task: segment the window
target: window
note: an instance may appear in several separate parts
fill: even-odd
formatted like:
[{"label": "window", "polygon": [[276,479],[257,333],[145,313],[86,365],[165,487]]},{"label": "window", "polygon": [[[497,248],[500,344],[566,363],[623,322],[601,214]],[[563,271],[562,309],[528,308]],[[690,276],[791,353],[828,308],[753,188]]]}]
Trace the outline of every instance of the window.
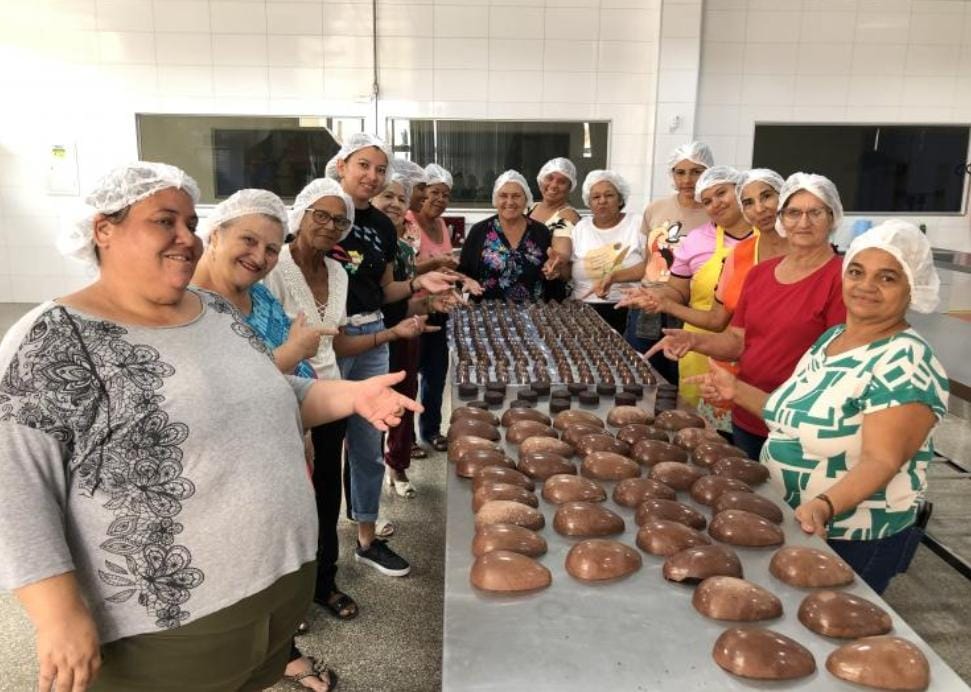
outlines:
[{"label": "window", "polygon": [[814,172],[827,176],[837,185],[846,212],[900,213],[912,212],[961,213],[967,184],[969,128],[956,126],[860,125],[756,125],[752,166],[771,168],[786,176],[796,171]]},{"label": "window", "polygon": [[577,166],[578,184],[571,197],[572,204],[579,208],[583,206],[580,191],[582,180],[590,170],[607,168],[608,123],[601,121],[575,122],[555,121],[424,120],[390,119],[390,142],[397,157],[404,157],[423,165],[435,161],[452,172],[454,185],[451,197],[452,207],[491,208],[492,185],[499,174],[508,169],[518,170],[528,181],[536,199],[540,198],[535,178],[541,166],[552,157],[567,157]]},{"label": "window", "polygon": [[194,177],[200,186],[202,204],[215,204],[240,189],[252,187],[271,190],[288,202],[312,179],[323,176],[326,163],[339,149],[339,140],[353,133],[363,131],[364,121],[360,118],[273,117],[261,116],[213,116],[137,114],[139,156],[144,160],[163,161],[180,167]]}]

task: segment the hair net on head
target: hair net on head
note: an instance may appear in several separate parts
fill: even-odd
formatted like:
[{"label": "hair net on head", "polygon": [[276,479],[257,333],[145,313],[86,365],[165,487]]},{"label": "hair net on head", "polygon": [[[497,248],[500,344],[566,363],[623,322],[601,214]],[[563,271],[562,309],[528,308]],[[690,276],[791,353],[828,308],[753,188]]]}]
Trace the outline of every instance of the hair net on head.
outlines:
[{"label": "hair net on head", "polygon": [[741,177],[736,186],[736,199],[741,207],[742,193],[744,188],[753,182],[763,182],[780,194],[784,181],[780,175],[773,170],[764,168],[755,168],[741,173]]},{"label": "hair net on head", "polygon": [[405,175],[397,171],[393,171],[390,175],[386,177],[385,185],[379,193],[383,193],[385,191],[393,184],[399,184],[402,188],[404,197],[407,204],[412,195],[414,182]]},{"label": "hair net on head", "polygon": [[451,190],[453,186],[453,178],[450,172],[442,166],[434,163],[430,163],[424,168],[427,179],[427,183],[429,186],[437,184],[445,184]]},{"label": "hair net on head", "polygon": [[269,191],[260,189],[243,189],[238,191],[225,200],[216,205],[212,211],[201,224],[197,233],[207,246],[214,229],[232,220],[252,214],[260,214],[272,217],[280,222],[282,229],[281,234],[285,237],[289,229],[289,221],[287,209],[281,199],[275,194]]},{"label": "hair net on head", "polygon": [[498,206],[497,198],[500,188],[506,184],[511,182],[519,185],[523,189],[526,201],[526,207],[527,209],[533,205],[534,200],[528,184],[526,180],[518,171],[512,170],[507,170],[498,176],[493,187],[492,202],[494,207]]},{"label": "hair net on head", "polygon": [[911,308],[922,313],[932,313],[939,303],[940,280],[935,267],[930,243],[917,227],[903,220],[891,219],[871,228],[855,238],[852,242],[843,260],[843,273],[860,251],[871,248],[877,248],[885,251],[894,257],[901,265],[910,287]]},{"label": "hair net on head", "polygon": [[621,199],[622,206],[630,198],[630,187],[626,180],[619,174],[611,170],[596,169],[588,173],[583,182],[582,189],[582,198],[585,205],[589,207],[591,190],[595,184],[605,181],[611,183],[617,191]]},{"label": "hair net on head", "polygon": [[695,187],[695,200],[700,203],[702,199],[702,193],[706,190],[717,185],[724,184],[732,184],[737,186],[742,178],[742,174],[736,169],[730,166],[714,166],[705,170],[699,178]]},{"label": "hair net on head", "polygon": [[[350,196],[344,192],[339,182],[329,178],[318,178],[307,184],[296,197],[289,213],[289,231],[294,234],[298,233],[304,212],[320,199],[324,197],[338,197],[344,204],[346,217],[353,223],[354,219],[354,203]],[[344,240],[350,232],[350,228],[341,234],[340,240]]]},{"label": "hair net on head", "polygon": [[708,145],[697,141],[691,141],[680,146],[674,149],[670,155],[668,161],[669,168],[673,168],[677,163],[683,160],[687,160],[710,169],[714,164],[714,160],[713,155]]},{"label": "hair net on head", "polygon": [[428,178],[425,169],[418,164],[409,160],[397,158],[392,160],[392,172],[408,179],[412,187],[421,184],[427,184]]},{"label": "hair net on head", "polygon": [[[831,210],[833,217],[832,230],[838,229],[843,217],[843,209],[839,194],[833,182],[824,176],[810,173],[796,172],[787,178],[780,193],[779,210],[783,210],[791,195],[804,190],[816,196]],[[786,232],[780,215],[775,224],[776,230],[781,237],[786,237]]]},{"label": "hair net on head", "polygon": [[538,174],[536,180],[541,188],[547,176],[553,173],[558,173],[568,178],[571,183],[570,191],[572,192],[576,187],[577,183],[577,173],[575,165],[568,158],[558,157],[550,160],[543,165]]},{"label": "hair net on head", "polygon": [[327,163],[325,167],[324,177],[339,181],[340,177],[337,166],[337,164],[340,159],[339,154],[335,154]]},{"label": "hair net on head", "polygon": [[57,241],[57,246],[62,255],[97,266],[97,256],[94,243],[94,220],[99,213],[109,215],[120,211],[158,192],[168,188],[180,189],[187,193],[196,204],[199,199],[199,188],[194,179],[177,167],[164,163],[136,161],[115,168],[99,180],[84,199],[82,211],[78,215],[77,221],[63,229]]},{"label": "hair net on head", "polygon": [[347,138],[343,143],[337,155],[338,159],[346,161],[350,156],[356,152],[369,147],[375,147],[381,150],[385,155],[390,165],[392,158],[392,154],[390,149],[383,140],[376,136],[366,133],[354,133]]}]

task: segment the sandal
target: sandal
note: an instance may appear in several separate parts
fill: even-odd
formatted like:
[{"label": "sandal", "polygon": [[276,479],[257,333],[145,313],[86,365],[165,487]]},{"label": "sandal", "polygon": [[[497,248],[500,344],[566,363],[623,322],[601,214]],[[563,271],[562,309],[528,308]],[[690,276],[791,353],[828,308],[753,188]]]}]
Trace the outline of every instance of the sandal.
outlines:
[{"label": "sandal", "polygon": [[433,448],[437,451],[442,452],[447,451],[448,447],[448,443],[447,438],[439,434],[432,437],[429,442]]},{"label": "sandal", "polygon": [[316,661],[315,657],[309,656],[303,656],[310,664],[310,669],[301,673],[294,675],[288,675],[284,674],[283,679],[299,689],[313,689],[301,681],[311,677],[317,677],[322,682],[327,685],[327,692],[331,692],[336,689],[338,678],[337,674],[332,670]]},{"label": "sandal", "polygon": [[412,445],[410,456],[411,459],[425,459],[428,455],[426,451],[419,445],[416,443]]},{"label": "sandal", "polygon": [[384,520],[377,520],[375,527],[375,535],[381,538],[387,538],[393,536],[395,532],[395,527],[392,522]]},{"label": "sandal", "polygon": [[389,470],[387,477],[388,486],[393,489],[398,496],[409,499],[414,498],[416,494],[416,491],[410,480],[399,481],[394,476],[393,472]]},{"label": "sandal", "polygon": [[318,600],[317,603],[326,609],[335,617],[340,620],[345,621],[354,619],[358,614],[358,607],[355,601],[348,595],[335,589],[327,599]]}]

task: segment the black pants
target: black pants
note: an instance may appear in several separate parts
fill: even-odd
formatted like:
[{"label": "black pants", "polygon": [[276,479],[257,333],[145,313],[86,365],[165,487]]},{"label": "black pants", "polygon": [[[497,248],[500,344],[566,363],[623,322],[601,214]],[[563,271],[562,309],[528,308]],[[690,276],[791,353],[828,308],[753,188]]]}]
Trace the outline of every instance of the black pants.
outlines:
[{"label": "black pants", "polygon": [[621,335],[625,334],[627,324],[628,308],[615,309],[615,303],[592,303],[586,303],[591,307],[616,331]]},{"label": "black pants", "polygon": [[342,458],[347,419],[342,419],[312,428],[311,434],[315,457],[313,480],[318,518],[319,531],[317,557],[317,574],[315,592],[315,600],[327,599],[334,590],[339,549],[337,527],[342,495]]},{"label": "black pants", "polygon": [[442,327],[440,331],[421,334],[418,372],[420,376],[420,402],[425,409],[418,418],[419,437],[425,442],[429,442],[435,437],[441,434],[441,410],[446,377],[448,368],[447,315],[435,315],[429,318],[428,323]]}]

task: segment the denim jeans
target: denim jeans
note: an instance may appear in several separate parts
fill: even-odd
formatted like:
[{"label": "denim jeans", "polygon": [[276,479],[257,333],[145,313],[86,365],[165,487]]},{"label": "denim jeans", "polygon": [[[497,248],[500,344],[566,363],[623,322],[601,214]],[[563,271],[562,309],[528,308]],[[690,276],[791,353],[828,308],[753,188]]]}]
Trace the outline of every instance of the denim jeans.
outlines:
[{"label": "denim jeans", "polygon": [[430,319],[429,323],[443,326],[440,331],[425,333],[420,338],[419,373],[421,377],[420,388],[420,402],[425,409],[419,416],[418,426],[420,438],[427,443],[442,433],[440,429],[442,419],[441,410],[448,364],[447,330],[445,326],[445,320],[439,319],[434,320]]},{"label": "denim jeans", "polygon": [[[659,341],[637,336],[637,322],[641,311],[636,309],[629,309],[624,334],[625,339],[638,353],[643,354]],[[670,360],[662,353],[656,353],[648,360],[653,367],[669,384],[678,385],[678,376],[677,361]],[[667,326],[666,321],[661,324]]]},{"label": "denim jeans", "polygon": [[833,539],[827,541],[830,547],[879,595],[886,589],[890,581],[896,574],[906,571],[924,534],[924,530],[917,526],[913,526],[886,538],[870,540],[847,540]]},{"label": "denim jeans", "polygon": [[760,459],[760,454],[767,438],[747,431],[733,423],[732,428],[733,445],[745,451],[748,458],[757,461]]},{"label": "denim jeans", "polygon": [[[361,417],[354,415],[348,419],[346,435],[347,459],[349,490],[349,514],[353,520],[363,522],[373,522],[377,520],[384,474],[383,434]],[[338,358],[338,364],[343,379],[357,381],[387,373],[389,366],[389,349],[386,343],[357,355]],[[344,332],[351,336],[376,333],[384,329],[383,320],[359,326],[347,325]]]}]

